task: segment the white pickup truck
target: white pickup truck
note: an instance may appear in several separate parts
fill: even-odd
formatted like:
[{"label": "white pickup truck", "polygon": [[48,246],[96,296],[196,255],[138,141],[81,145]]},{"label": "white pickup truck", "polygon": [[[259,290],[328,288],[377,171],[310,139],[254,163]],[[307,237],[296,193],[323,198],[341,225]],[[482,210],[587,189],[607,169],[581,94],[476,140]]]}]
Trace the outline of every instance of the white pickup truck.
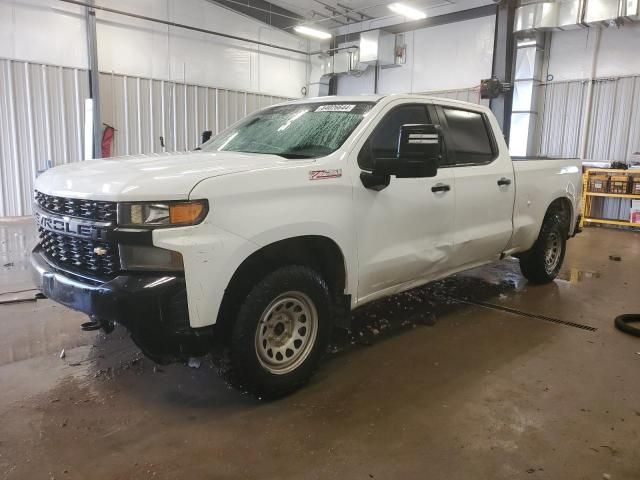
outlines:
[{"label": "white pickup truck", "polygon": [[161,364],[223,350],[228,360],[226,374],[233,384],[256,394],[275,396],[292,391],[309,378],[326,348],[333,325],[348,325],[350,311],[366,303],[511,255],[519,257],[523,275],[534,284],[553,281],[564,259],[566,240],[576,233],[581,187],[579,160],[512,160],[495,118],[489,109],[474,104],[416,95],[325,97],[284,103],[255,112],[205,143],[199,151],[95,160],[52,168],[36,179],[35,210],[40,239],[31,257],[35,279],[45,296],[91,316],[83,328],[112,330],[114,323],[123,324],[146,355]]}]

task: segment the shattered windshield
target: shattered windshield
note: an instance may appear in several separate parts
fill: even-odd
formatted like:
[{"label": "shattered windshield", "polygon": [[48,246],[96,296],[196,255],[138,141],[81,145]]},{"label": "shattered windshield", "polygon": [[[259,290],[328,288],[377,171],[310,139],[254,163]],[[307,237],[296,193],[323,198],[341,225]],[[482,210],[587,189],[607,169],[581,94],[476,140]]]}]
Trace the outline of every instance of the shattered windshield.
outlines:
[{"label": "shattered windshield", "polygon": [[233,127],[221,133],[202,145],[202,150],[211,152],[220,151],[272,154],[288,158],[312,158],[328,155],[340,147],[374,105],[370,102],[360,102],[340,103],[332,102],[282,105],[266,109],[251,115]]}]

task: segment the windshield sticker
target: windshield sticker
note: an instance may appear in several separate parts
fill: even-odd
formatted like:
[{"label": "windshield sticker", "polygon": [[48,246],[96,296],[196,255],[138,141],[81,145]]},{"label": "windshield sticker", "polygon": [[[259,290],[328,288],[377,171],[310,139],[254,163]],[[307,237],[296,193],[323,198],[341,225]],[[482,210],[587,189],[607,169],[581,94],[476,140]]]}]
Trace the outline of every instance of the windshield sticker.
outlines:
[{"label": "windshield sticker", "polygon": [[355,108],[356,104],[333,104],[329,105],[323,105],[317,108],[316,108],[315,112],[349,112]]},{"label": "windshield sticker", "polygon": [[319,180],[336,178],[340,178],[342,175],[342,169],[333,169],[331,170],[313,170],[309,171],[309,180]]}]

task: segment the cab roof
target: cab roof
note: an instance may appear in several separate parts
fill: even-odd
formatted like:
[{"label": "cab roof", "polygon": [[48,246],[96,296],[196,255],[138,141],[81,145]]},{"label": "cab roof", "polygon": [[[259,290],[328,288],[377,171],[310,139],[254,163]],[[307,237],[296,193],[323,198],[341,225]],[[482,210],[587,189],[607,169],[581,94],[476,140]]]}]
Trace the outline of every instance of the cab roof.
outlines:
[{"label": "cab roof", "polygon": [[476,107],[483,107],[482,105],[474,104],[459,100],[417,93],[401,93],[397,94],[389,94],[385,95],[375,94],[368,94],[345,96],[336,95],[308,98],[304,98],[283,102],[281,104],[315,103],[338,102],[371,102],[376,103],[383,99],[418,99],[431,101],[439,103],[441,102],[465,105],[473,105]]}]

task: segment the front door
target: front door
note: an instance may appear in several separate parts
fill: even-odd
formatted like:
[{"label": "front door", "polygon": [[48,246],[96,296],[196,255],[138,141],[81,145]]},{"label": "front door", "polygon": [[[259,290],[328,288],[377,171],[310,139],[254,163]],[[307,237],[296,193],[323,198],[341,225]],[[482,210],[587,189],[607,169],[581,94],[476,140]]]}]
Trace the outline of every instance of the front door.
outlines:
[{"label": "front door", "polygon": [[[454,200],[454,176],[451,168],[442,168],[434,178],[400,178],[392,177],[388,186],[380,191],[365,188],[358,177],[354,178],[355,215],[358,249],[359,272],[358,301],[369,300],[404,288],[413,283],[418,284],[448,269],[453,246]],[[424,103],[397,103],[389,105],[385,115],[375,128],[357,154],[359,167],[363,171],[370,171],[375,158],[394,156],[397,148],[400,126],[404,124],[430,124],[435,112]]]}]

